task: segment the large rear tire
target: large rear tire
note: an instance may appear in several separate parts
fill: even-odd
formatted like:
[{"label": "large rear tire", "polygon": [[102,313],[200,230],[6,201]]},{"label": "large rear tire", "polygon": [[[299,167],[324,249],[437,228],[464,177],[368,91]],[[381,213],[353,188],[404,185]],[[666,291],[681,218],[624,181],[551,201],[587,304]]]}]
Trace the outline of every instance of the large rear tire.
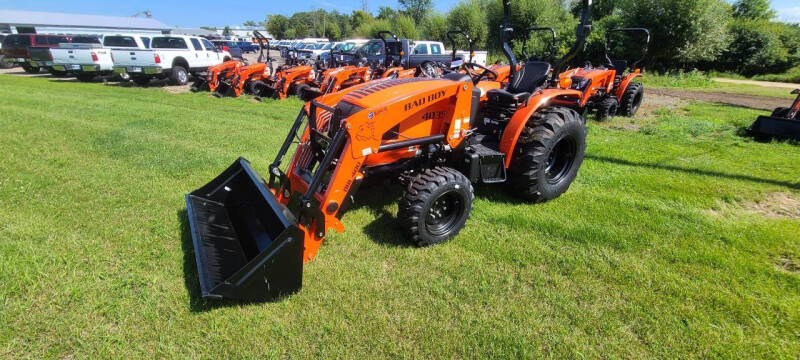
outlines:
[{"label": "large rear tire", "polygon": [[14,67],[15,66],[13,63],[7,62],[4,61],[4,55],[0,55],[0,69],[10,69]]},{"label": "large rear tire", "polygon": [[619,114],[623,116],[634,116],[638,111],[642,103],[644,95],[644,86],[640,83],[630,82],[623,95],[620,103]]},{"label": "large rear tire", "polygon": [[566,192],[576,177],[585,155],[587,133],[584,121],[579,113],[571,109],[558,107],[551,107],[539,111],[533,115],[519,137],[509,170],[509,178],[510,188],[515,195],[535,203],[540,203],[554,199]]},{"label": "large rear tire", "polygon": [[437,167],[432,169],[428,169],[417,175],[409,184],[399,204],[398,217],[398,222],[411,241],[418,246],[428,246],[444,242],[457,235],[469,218],[474,197],[472,184],[463,174],[453,169],[444,167]]},{"label": "large rear tire", "polygon": [[170,73],[169,78],[171,84],[179,86],[186,85],[188,82],[188,73],[186,69],[181,66],[176,65],[172,69]]}]

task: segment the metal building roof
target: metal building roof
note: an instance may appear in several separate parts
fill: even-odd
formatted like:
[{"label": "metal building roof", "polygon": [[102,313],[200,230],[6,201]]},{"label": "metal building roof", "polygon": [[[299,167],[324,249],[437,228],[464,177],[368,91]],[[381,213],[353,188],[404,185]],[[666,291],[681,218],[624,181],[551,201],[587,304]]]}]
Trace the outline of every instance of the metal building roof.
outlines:
[{"label": "metal building roof", "polygon": [[60,13],[8,10],[0,9],[0,24],[43,26],[86,27],[97,28],[131,29],[152,30],[168,30],[170,27],[154,19],[148,18],[125,17]]}]

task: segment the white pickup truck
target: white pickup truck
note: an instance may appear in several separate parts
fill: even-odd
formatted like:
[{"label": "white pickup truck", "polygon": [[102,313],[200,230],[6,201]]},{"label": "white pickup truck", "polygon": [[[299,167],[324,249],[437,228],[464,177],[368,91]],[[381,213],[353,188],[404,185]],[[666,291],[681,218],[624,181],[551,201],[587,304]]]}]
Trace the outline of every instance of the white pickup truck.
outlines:
[{"label": "white pickup truck", "polygon": [[114,64],[111,50],[143,50],[149,48],[151,35],[105,35],[99,44],[62,44],[57,48],[51,49],[53,69],[57,71],[74,73],[77,79],[81,81],[91,81],[101,75],[109,75],[113,72]]},{"label": "white pickup truck", "polygon": [[166,35],[152,37],[149,50],[111,50],[114,61],[114,72],[121,74],[126,73],[130,75],[131,80],[140,85],[147,85],[152,78],[169,79],[173,85],[185,85],[188,81],[188,75],[207,71],[210,66],[214,66],[233,58],[227,51],[219,50],[209,41],[200,37],[176,35]]}]

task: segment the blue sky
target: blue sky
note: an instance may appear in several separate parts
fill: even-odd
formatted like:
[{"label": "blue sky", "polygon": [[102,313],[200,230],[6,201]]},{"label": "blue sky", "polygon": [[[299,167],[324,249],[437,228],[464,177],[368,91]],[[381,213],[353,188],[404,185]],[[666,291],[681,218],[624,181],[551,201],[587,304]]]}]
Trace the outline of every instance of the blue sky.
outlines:
[{"label": "blue sky", "polygon": [[[277,13],[286,14],[314,9],[336,10],[346,12],[361,8],[361,1],[357,0],[344,1],[340,0],[250,1],[238,1],[230,2],[215,0],[175,1],[153,0],[125,1],[55,0],[0,0],[0,8],[22,10],[64,12],[105,15],[128,16],[144,10],[150,10],[155,18],[169,25],[178,25],[187,27],[237,25],[247,20],[261,21],[268,14]],[[782,20],[800,22],[800,0],[773,0],[773,7],[778,11]],[[388,5],[396,8],[397,0],[367,0],[370,11],[376,11],[379,6]],[[435,0],[435,6],[438,11],[445,11],[459,0]]]}]

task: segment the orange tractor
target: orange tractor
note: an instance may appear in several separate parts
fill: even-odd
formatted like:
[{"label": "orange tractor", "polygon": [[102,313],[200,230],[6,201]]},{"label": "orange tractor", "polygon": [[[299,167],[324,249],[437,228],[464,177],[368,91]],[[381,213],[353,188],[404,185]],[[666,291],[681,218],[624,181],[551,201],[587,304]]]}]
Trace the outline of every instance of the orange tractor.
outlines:
[{"label": "orange tractor", "polygon": [[[273,71],[273,60],[270,56],[269,40],[259,32],[254,29],[253,34],[259,41],[260,53],[256,63],[238,67],[232,76],[220,80],[217,91],[212,90],[214,96],[220,97],[227,96],[239,97],[246,92],[251,93],[255,83],[262,80],[269,78]],[[264,55],[265,44],[267,51]]]},{"label": "orange tractor", "polygon": [[[454,72],[438,79],[420,78],[378,80],[321,96],[303,106],[270,167],[266,180],[242,157],[210,183],[185,196],[197,264],[201,292],[205,298],[230,298],[254,300],[273,300],[300,290],[304,263],[314,260],[324,238],[330,230],[343,231],[342,215],[352,205],[360,184],[369,177],[392,174],[408,184],[399,202],[398,227],[419,247],[442,243],[457,235],[469,218],[473,203],[473,183],[504,184],[514,195],[531,202],[546,202],[564,193],[576,177],[583,160],[586,144],[585,120],[576,110],[582,95],[580,91],[549,87],[556,78],[549,78],[550,64],[527,62],[519,72],[512,73],[509,85],[502,89],[491,89],[486,104],[481,104],[481,92],[469,75]],[[574,53],[579,52],[591,28],[591,0],[583,0],[584,7]],[[504,24],[501,36],[505,44],[510,28],[510,0],[504,0]],[[506,42],[504,50],[512,69],[516,69],[516,59]],[[292,145],[297,144],[288,166],[283,164]]]},{"label": "orange tractor", "polygon": [[[587,66],[574,69],[560,74],[562,81],[572,82],[572,88],[583,92],[583,96],[581,100],[581,107],[587,112],[594,112],[598,120],[602,121],[611,119],[619,113],[624,116],[632,116],[636,114],[643,100],[644,88],[641,83],[632,81],[636,78],[643,77],[639,65],[646,55],[650,39],[650,34],[648,30],[643,28],[619,28],[608,31],[605,49],[605,65],[600,67]],[[609,56],[612,34],[617,32],[632,33],[643,33],[646,38],[643,55],[630,66],[628,60],[612,60]]]},{"label": "orange tractor", "polygon": [[304,101],[309,101],[322,95],[335,92],[369,81],[372,74],[372,69],[368,66],[354,66],[350,65],[342,66],[338,66],[335,51],[331,48],[331,55],[330,59],[331,67],[323,71],[319,72],[315,78],[302,80],[295,83],[296,95]]},{"label": "orange tractor", "polygon": [[242,65],[242,63],[238,60],[229,60],[218,65],[209,67],[205,77],[198,77],[191,87],[191,91],[195,92],[204,91],[208,91],[215,92],[219,88],[222,81],[230,81],[239,71]]},{"label": "orange tractor", "polygon": [[747,133],[759,140],[765,141],[773,138],[782,139],[791,139],[800,141],[800,88],[791,92],[798,96],[790,107],[780,107],[775,109],[770,116],[759,116],[755,122],[747,129]]}]

